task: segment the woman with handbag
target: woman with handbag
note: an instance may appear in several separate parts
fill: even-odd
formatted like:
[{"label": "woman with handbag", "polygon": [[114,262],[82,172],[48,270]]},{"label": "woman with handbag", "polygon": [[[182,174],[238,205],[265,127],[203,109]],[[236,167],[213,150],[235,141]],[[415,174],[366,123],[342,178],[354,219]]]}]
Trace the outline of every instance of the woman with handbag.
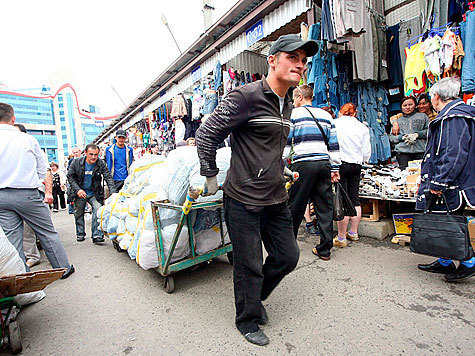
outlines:
[{"label": "woman with handbag", "polygon": [[[416,203],[416,209],[420,210],[431,209],[435,212],[456,215],[461,215],[466,204],[473,208],[475,203],[475,107],[466,105],[459,97],[461,84],[459,78],[449,77],[438,81],[430,90],[431,101],[438,114],[436,119],[432,121],[429,127],[428,140],[421,169],[421,182]],[[465,246],[454,246],[442,245],[440,239],[433,244],[434,250],[439,252],[438,256],[445,255],[431,264],[419,264],[418,268],[427,272],[444,274],[448,282],[466,279],[475,275],[475,261],[473,249],[470,245],[468,233],[457,241]],[[417,220],[415,217],[411,242],[411,250],[421,253],[414,248],[418,231]],[[432,202],[427,201],[425,192],[430,192],[429,197],[438,196],[443,198],[444,204],[437,204],[432,208]],[[458,255],[461,261],[458,268],[448,256]],[[461,233],[466,230],[465,219],[458,219]],[[450,238],[452,234],[444,234],[440,237]],[[428,250],[423,254],[436,255]],[[443,230],[448,230],[449,226],[445,226]],[[441,248],[447,246],[446,251]]]},{"label": "woman with handbag", "polygon": [[[357,111],[355,105],[351,103],[347,103],[340,108],[339,117],[334,121],[337,133],[340,150],[340,155],[342,163],[339,168],[340,178],[340,183],[352,202],[356,209],[357,215],[351,217],[345,216],[343,220],[337,222],[338,230],[338,235],[333,239],[334,246],[341,247],[346,247],[348,244],[347,238],[353,241],[359,240],[358,232],[358,228],[361,217],[361,205],[359,199],[359,187],[362,164],[368,161],[371,155],[371,147],[369,129],[362,123],[356,119]],[[347,233],[348,222],[352,222],[350,229]]]},{"label": "woman with handbag", "polygon": [[[55,162],[51,162],[50,165],[52,171],[53,181],[53,190],[52,188],[53,196],[53,212],[57,212],[60,204],[61,210],[66,208],[65,196],[66,186],[66,177],[65,173],[59,170],[59,165]],[[59,204],[58,203],[59,199]]]}]

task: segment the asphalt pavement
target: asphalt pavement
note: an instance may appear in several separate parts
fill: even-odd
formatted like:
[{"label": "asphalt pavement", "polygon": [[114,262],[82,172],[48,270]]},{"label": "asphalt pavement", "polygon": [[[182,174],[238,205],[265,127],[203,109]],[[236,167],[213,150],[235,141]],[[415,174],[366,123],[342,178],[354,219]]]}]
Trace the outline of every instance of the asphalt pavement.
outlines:
[{"label": "asphalt pavement", "polygon": [[[335,249],[329,262],[317,259],[311,252],[313,237],[303,234],[299,239],[301,255],[297,269],[286,277],[265,303],[270,323],[262,328],[271,340],[266,347],[255,346],[245,341],[235,328],[232,280],[232,267],[224,257],[192,271],[184,271],[175,275],[175,292],[167,295],[162,287],[163,278],[153,270],[145,271],[124,252],[119,254],[108,240],[104,245],[94,245],[89,237],[90,225],[88,221],[86,242],[76,242],[73,216],[62,211],[53,215],[53,220],[76,271],[70,278],[56,282],[46,288],[46,298],[38,303],[24,308],[19,316],[23,339],[23,355],[348,355],[470,355],[475,348],[475,279],[453,284],[446,283],[441,275],[430,274],[417,270],[417,263],[430,263],[433,258],[412,254],[409,248],[365,238],[342,249]],[[42,263],[33,270],[51,268],[42,251]]]}]

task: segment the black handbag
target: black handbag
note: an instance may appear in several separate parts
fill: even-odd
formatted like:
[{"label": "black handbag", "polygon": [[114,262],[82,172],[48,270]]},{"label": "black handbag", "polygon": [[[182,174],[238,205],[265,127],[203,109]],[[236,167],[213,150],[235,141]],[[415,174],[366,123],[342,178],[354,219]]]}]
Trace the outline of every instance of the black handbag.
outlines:
[{"label": "black handbag", "polygon": [[337,182],[332,184],[333,196],[333,221],[339,221],[343,220],[345,216],[356,216],[357,214],[355,207],[345,190],[342,186],[340,182]]},{"label": "black handbag", "polygon": [[444,194],[442,194],[442,198],[447,210],[447,214],[438,214],[432,213],[432,208],[437,198],[429,193],[426,196],[426,209],[423,214],[414,214],[410,246],[411,251],[420,254],[442,258],[463,261],[470,259],[473,255],[473,249],[471,248],[467,221],[464,216],[454,215],[449,215],[449,209]]}]

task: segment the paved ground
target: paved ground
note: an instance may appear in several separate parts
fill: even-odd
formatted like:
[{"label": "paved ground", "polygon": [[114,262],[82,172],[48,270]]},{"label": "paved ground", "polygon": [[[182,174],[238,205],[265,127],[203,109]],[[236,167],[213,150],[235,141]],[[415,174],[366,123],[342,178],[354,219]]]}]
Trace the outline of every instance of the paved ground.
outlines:
[{"label": "paved ground", "polygon": [[[270,323],[264,329],[272,342],[264,348],[248,344],[236,330],[233,323],[232,269],[225,259],[217,260],[202,268],[178,274],[175,279],[176,291],[167,295],[161,287],[162,278],[155,271],[144,271],[124,253],[116,253],[109,240],[104,246],[93,245],[90,240],[80,243],[75,242],[73,217],[64,212],[54,214],[54,221],[77,272],[68,279],[58,281],[45,289],[47,296],[41,303],[24,308],[19,317],[23,337],[24,355],[343,355],[347,354],[410,355],[470,355],[475,348],[475,278],[465,283],[449,284],[443,281],[442,276],[417,271],[416,264],[433,260],[412,254],[407,247],[392,246],[388,241],[378,242],[366,239],[334,252],[330,262],[319,261],[311,253],[311,238],[304,236],[300,242],[301,256],[297,269],[285,279],[266,302]],[[34,269],[50,268],[44,256],[43,263]]]}]

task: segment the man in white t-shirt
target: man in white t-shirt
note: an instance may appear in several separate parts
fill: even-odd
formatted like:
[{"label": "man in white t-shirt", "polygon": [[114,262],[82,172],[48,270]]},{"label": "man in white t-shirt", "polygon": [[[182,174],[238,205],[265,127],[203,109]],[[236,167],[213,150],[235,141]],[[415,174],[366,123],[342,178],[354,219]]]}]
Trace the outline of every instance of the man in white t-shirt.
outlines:
[{"label": "man in white t-shirt", "polygon": [[[53,268],[64,268],[68,270],[63,274],[62,279],[69,277],[75,271],[74,266],[69,264],[66,252],[54,227],[48,207],[44,202],[38,188],[40,179],[44,179],[47,171],[47,163],[36,139],[29,135],[21,132],[13,126],[15,119],[13,107],[4,103],[0,103],[0,148],[0,199],[0,224],[10,242],[14,245],[24,262],[25,258],[23,247],[23,221],[28,223],[40,240],[46,255]],[[46,198],[50,199],[48,191]]]}]

